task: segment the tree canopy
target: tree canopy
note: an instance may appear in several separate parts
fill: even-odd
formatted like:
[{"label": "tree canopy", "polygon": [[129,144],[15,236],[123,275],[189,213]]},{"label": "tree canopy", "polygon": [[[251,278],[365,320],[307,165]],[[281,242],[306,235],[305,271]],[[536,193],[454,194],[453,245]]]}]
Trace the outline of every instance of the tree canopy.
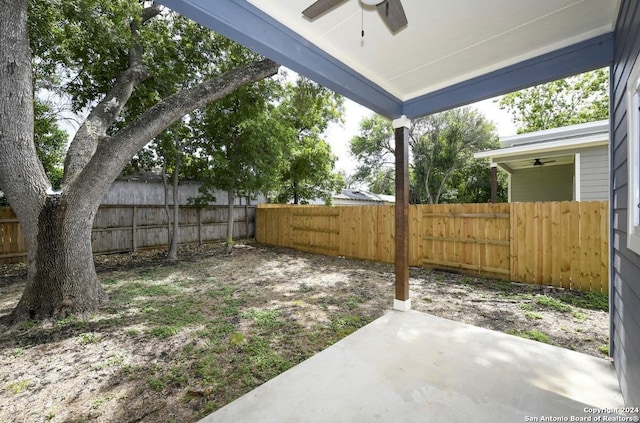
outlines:
[{"label": "tree canopy", "polygon": [[231,191],[236,195],[248,195],[258,193],[265,193],[275,189],[285,147],[279,135],[280,131],[273,116],[275,107],[271,102],[279,89],[277,81],[263,81],[251,86],[241,88],[221,101],[212,104],[193,116],[193,124],[196,130],[197,168],[197,179],[203,183],[201,190],[205,195],[215,189]]},{"label": "tree canopy", "polygon": [[500,108],[510,113],[519,133],[530,132],[607,119],[609,112],[608,81],[608,69],[600,69],[575,76],[539,85],[504,95],[498,102]]},{"label": "tree canopy", "polygon": [[[59,125],[57,121],[59,117],[55,112],[51,104],[38,99],[34,99],[34,142],[37,155],[44,169],[45,174],[49,178],[53,189],[59,189],[62,181],[63,171],[63,164],[68,135]],[[0,191],[0,206],[7,204],[4,196]]]},{"label": "tree canopy", "polygon": [[[472,158],[474,152],[498,147],[497,138],[493,125],[477,112],[468,108],[460,108],[432,115],[414,119],[409,130],[410,162],[410,199],[412,203],[473,202],[487,202],[490,198],[490,173],[488,162]],[[356,171],[356,177],[369,185],[369,189],[374,193],[389,194],[394,192],[394,133],[391,123],[379,116],[375,115],[364,119],[361,123],[360,134],[351,140],[350,152],[361,163]],[[506,191],[505,182],[500,180],[499,198],[504,199]]]},{"label": "tree canopy", "polygon": [[274,195],[276,202],[285,203],[292,201],[296,204],[319,198],[328,203],[331,201],[332,194],[344,186],[344,180],[340,174],[334,171],[336,158],[327,142],[321,138],[329,123],[341,121],[343,110],[343,97],[307,79],[299,78],[295,84],[291,83],[286,84],[282,101],[278,106],[277,117],[283,129],[282,134],[289,148],[284,158],[283,167],[279,177],[279,183]]}]

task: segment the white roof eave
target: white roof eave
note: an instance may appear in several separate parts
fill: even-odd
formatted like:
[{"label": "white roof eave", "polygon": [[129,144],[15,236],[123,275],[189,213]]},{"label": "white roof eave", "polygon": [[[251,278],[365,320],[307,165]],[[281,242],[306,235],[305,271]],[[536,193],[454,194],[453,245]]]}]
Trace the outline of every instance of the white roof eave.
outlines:
[{"label": "white roof eave", "polygon": [[604,145],[609,145],[608,133],[604,139],[602,134],[588,136],[575,139],[544,142],[504,148],[474,153],[474,158],[489,158],[493,161],[504,158],[513,158],[519,156],[530,155],[534,153],[542,154],[567,150],[573,150]]}]

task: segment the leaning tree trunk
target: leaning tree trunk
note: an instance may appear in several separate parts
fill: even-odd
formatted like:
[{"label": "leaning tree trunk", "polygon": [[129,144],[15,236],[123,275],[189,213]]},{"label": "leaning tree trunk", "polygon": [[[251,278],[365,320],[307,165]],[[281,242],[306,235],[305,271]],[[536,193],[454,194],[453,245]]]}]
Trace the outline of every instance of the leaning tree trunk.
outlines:
[{"label": "leaning tree trunk", "polygon": [[[98,283],[91,252],[91,226],[99,201],[95,201],[95,207],[77,195],[54,194],[37,155],[33,138],[33,86],[27,27],[28,0],[12,1],[0,0],[0,184],[21,223],[27,246],[27,284],[21,300],[8,318],[12,321],[64,315],[71,311],[86,311],[94,309],[107,298]],[[78,205],[71,205],[70,201],[79,200]]]},{"label": "leaning tree trunk", "polygon": [[107,300],[107,295],[100,285],[94,266],[91,244],[91,228],[96,209],[87,204],[80,206],[69,207],[68,199],[59,194],[51,194],[46,197],[45,202],[39,213],[37,228],[25,229],[37,233],[34,245],[28,245],[30,252],[35,252],[35,259],[29,273],[26,288],[10,319],[14,321],[52,317],[64,317],[71,313],[80,313],[93,311]]},{"label": "leaning tree trunk", "polygon": [[[113,87],[92,110],[70,144],[65,161],[65,169],[61,193],[53,193],[34,145],[32,69],[27,27],[28,0],[0,0],[0,185],[22,225],[27,245],[27,284],[20,301],[10,316],[10,321],[61,316],[71,313],[93,312],[108,298],[98,281],[93,261],[91,239],[91,227],[102,198],[132,156],[150,141],[189,112],[224,97],[239,87],[276,74],[279,66],[270,60],[260,60],[234,69],[171,95],[145,111],[126,126],[113,134],[108,133],[109,127],[117,120],[136,86],[148,77],[142,58],[142,48],[134,41],[129,52],[128,68],[115,78]],[[155,4],[143,10],[141,20],[133,20],[131,26],[133,39],[138,40],[137,28],[161,12],[159,6]]]},{"label": "leaning tree trunk", "polygon": [[234,215],[234,207],[235,195],[233,190],[228,190],[227,192],[228,196],[227,233],[224,251],[228,254],[231,254],[233,250],[233,237]]}]

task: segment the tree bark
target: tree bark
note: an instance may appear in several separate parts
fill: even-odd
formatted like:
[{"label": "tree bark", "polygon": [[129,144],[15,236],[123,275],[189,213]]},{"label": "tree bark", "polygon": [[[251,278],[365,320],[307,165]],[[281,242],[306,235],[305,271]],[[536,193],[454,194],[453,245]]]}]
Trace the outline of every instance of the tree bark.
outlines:
[{"label": "tree bark", "polygon": [[168,247],[167,261],[174,261],[178,259],[173,260],[170,256],[171,247],[173,239],[173,220],[169,205],[169,190],[167,178],[168,166],[167,161],[166,156],[163,161],[162,168],[162,179],[164,194],[164,208],[167,219],[167,236],[169,248]]},{"label": "tree bark", "polygon": [[[167,261],[174,262],[178,261],[179,228],[179,173],[181,161],[181,152],[177,147],[172,187],[173,197],[173,204],[172,229],[167,257]],[[177,140],[175,144],[179,144]]]},{"label": "tree bark", "polygon": [[100,284],[95,271],[91,245],[91,228],[96,209],[77,201],[72,208],[67,198],[59,194],[47,196],[45,203],[40,212],[37,231],[37,247],[35,261],[35,273],[29,274],[28,283],[18,304],[10,317],[11,321],[48,318],[48,317],[61,318],[73,313],[87,313],[96,309],[108,299]]},{"label": "tree bark", "polygon": [[235,196],[234,191],[231,189],[227,191],[228,197],[228,204],[227,227],[227,234],[224,251],[228,254],[231,254],[233,250],[233,236],[234,214],[234,206]]},{"label": "tree bark", "polygon": [[[129,67],[115,79],[113,88],[93,110],[72,141],[65,163],[66,168],[61,192],[54,193],[37,156],[33,139],[33,94],[31,61],[27,28],[28,0],[0,0],[0,185],[20,221],[26,238],[28,279],[23,296],[9,318],[10,323],[22,320],[64,316],[73,313],[92,312],[108,299],[100,285],[94,267],[91,244],[91,227],[103,196],[133,155],[159,134],[189,112],[224,97],[239,87],[275,75],[279,66],[271,60],[261,60],[235,69],[166,98],[145,112],[127,126],[109,137],[106,131],[116,119],[137,85],[146,77],[146,71],[142,66],[139,47],[134,44],[129,52]],[[147,10],[142,22],[154,15],[155,10]]]}]

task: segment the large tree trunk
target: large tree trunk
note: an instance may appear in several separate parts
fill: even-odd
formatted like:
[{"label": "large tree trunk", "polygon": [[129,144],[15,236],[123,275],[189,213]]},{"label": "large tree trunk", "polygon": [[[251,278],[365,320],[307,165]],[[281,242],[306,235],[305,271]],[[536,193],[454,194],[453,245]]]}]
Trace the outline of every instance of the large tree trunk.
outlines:
[{"label": "large tree trunk", "polygon": [[[66,159],[62,191],[54,193],[37,156],[34,143],[32,70],[27,29],[28,0],[0,0],[0,185],[21,223],[26,238],[28,279],[22,298],[10,317],[12,321],[60,316],[72,313],[93,311],[108,298],[98,282],[94,266],[91,245],[91,227],[102,198],[112,183],[135,153],[164,130],[191,111],[224,97],[239,87],[275,74],[279,67],[274,61],[262,60],[234,69],[170,96],[149,109],[128,125],[110,136],[107,130],[118,117],[136,86],[148,76],[144,67],[139,46],[133,44],[129,57],[129,67],[116,78],[112,89],[93,109],[70,144]],[[143,11],[142,24],[158,14],[159,6],[153,5]],[[139,21],[131,27],[136,40],[135,28]]]},{"label": "large tree trunk", "polygon": [[233,237],[234,215],[234,207],[235,195],[233,189],[227,191],[228,197],[228,203],[227,226],[227,234],[224,251],[228,254],[231,254],[233,250]]},{"label": "large tree trunk", "polygon": [[31,251],[35,250],[35,269],[30,271],[27,285],[20,301],[10,317],[14,321],[52,317],[64,317],[70,313],[87,312],[93,311],[107,300],[107,296],[100,284],[95,271],[91,246],[91,228],[96,209],[86,204],[80,204],[70,207],[66,198],[59,194],[50,194],[47,198],[39,214],[38,227],[30,230],[37,232],[36,246],[29,246]]}]

